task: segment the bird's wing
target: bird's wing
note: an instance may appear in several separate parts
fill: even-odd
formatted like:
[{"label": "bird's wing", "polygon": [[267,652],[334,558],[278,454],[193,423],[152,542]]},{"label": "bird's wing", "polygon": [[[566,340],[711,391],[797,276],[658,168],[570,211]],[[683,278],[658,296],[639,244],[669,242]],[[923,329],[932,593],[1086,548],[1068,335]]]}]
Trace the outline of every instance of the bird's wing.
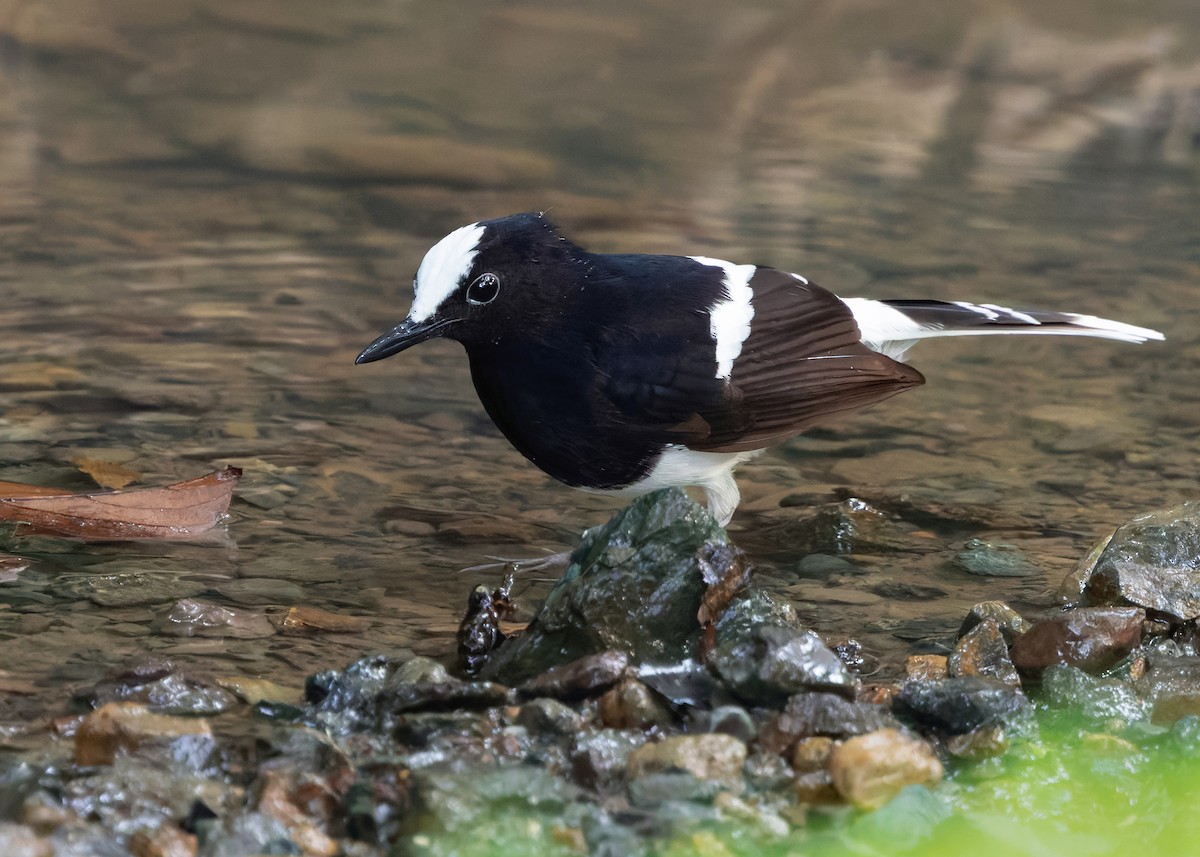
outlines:
[{"label": "bird's wing", "polygon": [[728,379],[716,378],[716,363],[706,316],[686,347],[668,337],[626,342],[619,336],[598,350],[597,415],[644,437],[706,451],[737,452],[762,448],[789,438],[832,415],[877,402],[924,382],[920,372],[865,347],[850,309],[832,293],[780,271],[760,268],[750,281],[754,307],[750,336],[745,340]]}]

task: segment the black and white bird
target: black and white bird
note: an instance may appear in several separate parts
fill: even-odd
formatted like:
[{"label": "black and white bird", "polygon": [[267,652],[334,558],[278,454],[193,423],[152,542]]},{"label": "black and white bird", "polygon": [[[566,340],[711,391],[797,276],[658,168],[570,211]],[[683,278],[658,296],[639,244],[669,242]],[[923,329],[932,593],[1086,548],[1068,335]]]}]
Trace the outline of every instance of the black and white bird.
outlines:
[{"label": "black and white bird", "polygon": [[794,273],[700,256],[593,254],[566,239],[542,214],[519,214],[460,227],[434,245],[419,264],[409,316],[361,351],[357,364],[382,359],[436,336],[456,340],[465,347],[478,396],[492,420],[517,450],[552,477],[578,489],[634,495],[669,486],[701,486],[713,516],[724,526],[740,501],[733,471],[741,462],[836,414],[877,402],[925,382],[920,372],[900,361],[917,339],[985,334],[1055,334],[1099,337],[1135,343],[1164,339],[1157,331],[1083,314],[1011,309],[991,304],[921,300],[843,299]]}]

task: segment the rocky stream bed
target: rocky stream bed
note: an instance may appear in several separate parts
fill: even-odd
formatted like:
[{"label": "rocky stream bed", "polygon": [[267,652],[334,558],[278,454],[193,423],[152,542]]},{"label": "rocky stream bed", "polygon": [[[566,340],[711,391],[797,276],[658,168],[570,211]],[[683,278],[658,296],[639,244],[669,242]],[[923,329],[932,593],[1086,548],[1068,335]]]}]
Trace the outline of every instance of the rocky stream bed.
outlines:
[{"label": "rocky stream bed", "polygon": [[[756,587],[751,561],[699,506],[675,489],[642,498],[584,537],[562,579],[519,633],[506,587],[476,589],[459,635],[459,652],[442,662],[398,649],[309,677],[301,700],[269,681],[217,682],[155,658],[133,662],[77,696],[46,729],[8,728],[0,755],[0,854],[10,857],[309,855],[909,853],[937,835],[1006,843],[998,853],[1027,853],[1009,842],[1022,831],[950,811],[961,795],[1040,804],[1043,792],[1024,792],[1022,768],[1034,763],[1070,812],[1071,778],[1109,778],[1115,789],[1136,788],[1139,759],[1173,759],[1186,774],[1200,744],[1200,662],[1194,637],[1200,609],[1200,508],[1191,504],[1133,519],[1095,549],[1064,584],[1065,608],[1051,615],[1022,617],[1002,602],[981,602],[970,611],[946,653],[910,656],[904,676],[864,675],[862,649],[853,639],[825,640],[802,624],[792,607]],[[1132,798],[1148,845],[1159,844],[1172,820],[1167,799],[1158,818]],[[1076,853],[1107,853],[1105,844],[1075,838]],[[1031,819],[1053,808],[1028,805]]]}]

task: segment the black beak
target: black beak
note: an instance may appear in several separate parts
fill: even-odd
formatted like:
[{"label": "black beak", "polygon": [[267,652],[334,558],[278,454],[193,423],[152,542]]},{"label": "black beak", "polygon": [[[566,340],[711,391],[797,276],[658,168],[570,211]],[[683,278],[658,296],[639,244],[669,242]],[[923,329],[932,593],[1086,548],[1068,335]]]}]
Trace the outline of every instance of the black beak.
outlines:
[{"label": "black beak", "polygon": [[364,349],[355,360],[355,364],[362,364],[384,359],[419,343],[439,335],[442,330],[451,320],[432,320],[421,322],[414,322],[410,319],[406,319],[378,338]]}]

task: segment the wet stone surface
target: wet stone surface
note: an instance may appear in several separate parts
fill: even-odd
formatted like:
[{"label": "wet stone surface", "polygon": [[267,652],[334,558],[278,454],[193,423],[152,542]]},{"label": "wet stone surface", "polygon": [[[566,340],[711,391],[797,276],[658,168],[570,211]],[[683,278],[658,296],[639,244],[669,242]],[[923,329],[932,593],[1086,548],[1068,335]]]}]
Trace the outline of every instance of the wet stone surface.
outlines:
[{"label": "wet stone surface", "polygon": [[[770,841],[789,836],[820,808],[846,806],[885,814],[915,801],[913,819],[938,816],[911,793],[935,788],[948,770],[1017,752],[1042,753],[1034,703],[1049,717],[1080,716],[1111,752],[1129,752],[1135,740],[1159,741],[1167,728],[1200,715],[1194,641],[1172,621],[1147,622],[1140,607],[1076,608],[1029,624],[1004,602],[984,602],[970,609],[949,655],[912,656],[902,676],[862,679],[853,672],[867,661],[860,643],[844,639],[832,648],[754,580],[744,559],[701,509],[675,491],[647,497],[589,536],[576,557],[620,557],[620,561],[577,562],[525,631],[534,641],[521,650],[519,632],[453,666],[404,648],[310,675],[302,695],[270,682],[206,675],[159,657],[135,658],[76,695],[86,714],[60,717],[54,728],[71,737],[69,756],[0,768],[0,807],[13,819],[0,833],[15,849],[42,848],[66,830],[98,855],[130,846],[140,854],[222,855],[270,853],[370,855],[424,853],[437,838],[467,836],[512,815],[565,847],[635,855],[712,825],[737,824]],[[689,595],[689,613],[652,609],[634,636],[612,615],[603,639],[556,626],[564,598],[600,611],[599,592],[612,592],[616,566],[635,570],[665,569],[676,578],[661,585]],[[674,655],[657,646],[644,658],[633,649],[662,622]],[[465,628],[498,627],[498,613],[478,624],[482,604],[473,602]],[[1090,674],[1128,655],[1123,672],[1102,678]],[[226,776],[235,767],[250,773],[239,781]],[[553,651],[546,640],[576,640]],[[600,647],[617,640],[632,651]]]},{"label": "wet stone surface", "polygon": [[1200,502],[1188,502],[1177,507],[1141,515],[1124,524],[1082,561],[1068,585],[1078,587],[1084,603],[1096,605],[1126,603],[1167,614],[1186,621],[1200,618]]}]

